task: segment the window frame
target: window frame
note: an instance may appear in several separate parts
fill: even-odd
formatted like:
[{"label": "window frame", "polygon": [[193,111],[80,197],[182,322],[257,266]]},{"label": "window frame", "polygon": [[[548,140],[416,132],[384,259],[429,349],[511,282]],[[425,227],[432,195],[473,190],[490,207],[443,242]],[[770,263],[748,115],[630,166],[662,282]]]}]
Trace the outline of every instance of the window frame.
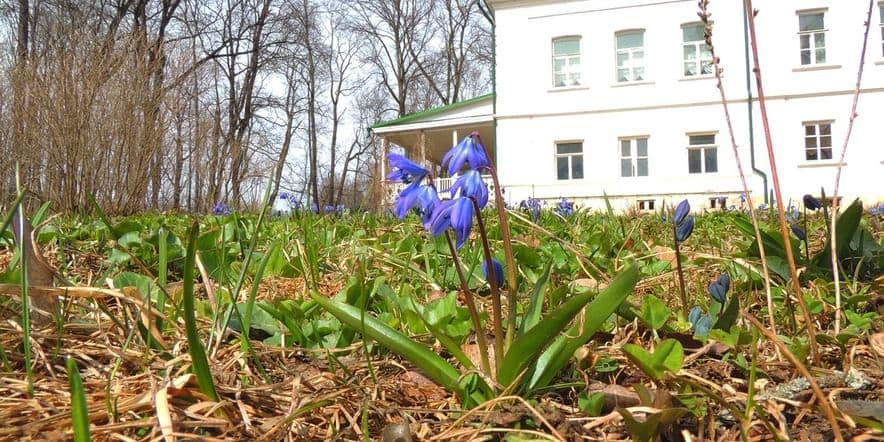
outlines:
[{"label": "window frame", "polygon": [[[802,127],[803,131],[802,138],[805,142],[801,145],[804,152],[803,161],[808,162],[825,162],[834,160],[834,135],[832,129],[833,124],[835,120],[820,120],[802,121]],[[829,141],[829,146],[822,146],[823,136],[821,129],[822,124],[828,126],[828,132],[827,136]],[[808,127],[814,127],[814,134],[810,135],[806,133]],[[811,139],[815,141],[814,147],[808,147],[807,142]],[[808,154],[812,150],[815,154],[815,158],[808,158]],[[828,158],[823,158],[823,154],[824,150],[828,150]]]},{"label": "window frame", "polygon": [[881,52],[880,57],[884,58],[884,1],[878,3],[879,13],[879,23],[881,42]]},{"label": "window frame", "polygon": [[[649,149],[649,135],[639,135],[637,136],[628,136],[618,138],[618,147],[620,163],[620,178],[633,178],[648,177],[650,174]],[[638,161],[644,159],[646,163],[646,175],[638,175]],[[623,175],[623,160],[630,160],[631,175]],[[645,140],[645,149],[646,151],[644,156],[640,156],[638,152],[638,140]],[[629,141],[629,156],[623,156],[623,141]]]},{"label": "window frame", "polygon": [[[580,180],[585,179],[584,152],[584,140],[570,139],[572,140],[558,140],[554,142],[554,153],[555,163],[554,162],[556,182],[560,182]],[[559,158],[567,158],[568,164],[568,178],[559,178]],[[569,145],[572,144],[579,144],[580,148],[580,152],[564,153],[559,153],[559,146],[564,145]],[[573,157],[580,156],[580,177],[574,177],[574,167]]]},{"label": "window frame", "polygon": [[[693,22],[689,23],[685,23],[681,25],[682,35],[682,78],[701,78],[713,75],[714,66],[712,62],[713,58],[705,39],[705,25],[701,22]],[[685,41],[684,31],[688,28],[697,26],[703,29],[704,35],[704,39]],[[694,57],[690,60],[686,57],[684,49],[688,47],[693,47],[694,53]],[[695,74],[688,74],[686,67],[688,63],[693,63],[696,70]],[[704,72],[705,63],[708,63],[708,72]],[[706,53],[704,55],[704,48]]]},{"label": "window frame", "polygon": [[[582,80],[582,45],[582,36],[578,35],[564,35],[551,38],[551,58],[552,88],[559,88],[579,87],[583,85]],[[576,54],[566,54],[560,55],[556,53],[556,42],[575,40],[577,44],[577,50]],[[557,71],[556,62],[560,59],[564,61],[562,72]],[[557,84],[557,78],[560,74],[564,76],[564,81],[562,85]],[[576,84],[569,84],[572,76],[576,77]],[[576,58],[576,67],[572,67],[572,61]]]},{"label": "window frame", "polygon": [[[688,138],[687,148],[688,152],[688,171],[689,175],[701,175],[719,173],[720,170],[717,151],[719,147],[718,140],[718,131],[706,131],[704,132],[690,132],[686,134]],[[691,172],[690,167],[691,160],[690,158],[692,151],[700,151],[700,170],[696,172]],[[699,136],[713,136],[713,144],[691,144],[691,137],[696,137]],[[707,170],[707,158],[711,150],[715,156],[715,170],[711,171]]]},{"label": "window frame", "polygon": [[[646,29],[626,29],[615,32],[615,37],[614,41],[615,49],[615,79],[617,84],[625,84],[643,82],[648,81],[646,58],[645,33]],[[620,37],[637,34],[641,36],[641,45],[637,47],[620,48]],[[635,52],[641,52],[640,65],[636,65],[635,60]],[[620,58],[621,53],[627,55],[626,65],[621,65]],[[620,71],[624,69],[628,72],[626,79],[621,79]],[[636,69],[640,69],[642,78],[636,79],[635,73]]]},{"label": "window frame", "polygon": [[[801,66],[807,66],[824,65],[829,63],[826,38],[828,31],[825,25],[827,8],[820,9],[800,10],[795,12],[799,22],[799,29],[797,33],[799,45],[799,61]],[[821,29],[801,30],[800,20],[802,16],[821,15],[823,23]],[[805,36],[808,40],[808,48],[802,48],[802,40]],[[822,36],[822,46],[817,48],[817,35]],[[809,55],[808,62],[805,64],[803,56],[806,50]],[[822,51],[823,60],[819,62],[819,51]]]},{"label": "window frame", "polygon": [[655,205],[656,199],[636,199],[636,207],[638,211],[643,212],[653,212],[655,209]]}]

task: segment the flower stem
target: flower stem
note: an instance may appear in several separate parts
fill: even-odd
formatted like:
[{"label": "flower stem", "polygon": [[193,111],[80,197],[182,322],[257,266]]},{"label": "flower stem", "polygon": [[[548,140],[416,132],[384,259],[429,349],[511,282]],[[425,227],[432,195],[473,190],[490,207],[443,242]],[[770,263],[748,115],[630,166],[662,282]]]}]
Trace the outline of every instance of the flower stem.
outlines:
[{"label": "flower stem", "polygon": [[466,303],[474,329],[477,335],[477,344],[479,348],[481,362],[483,369],[492,379],[496,378],[495,374],[490,367],[490,362],[488,354],[488,347],[485,335],[485,331],[481,324],[481,321],[476,307],[475,300],[464,275],[454,244],[448,231],[445,234],[456,272],[460,281],[461,289],[466,299]]},{"label": "flower stem", "polygon": [[805,250],[806,264],[804,265],[810,266],[809,245],[809,241],[807,237],[809,235],[810,231],[808,228],[807,212],[807,208],[805,205],[804,210],[804,228],[805,236],[803,242],[804,242]]},{"label": "flower stem", "polygon": [[[495,351],[494,358],[496,367],[500,369],[500,362],[504,352],[504,334],[502,320],[500,293],[494,267],[492,264],[492,257],[484,222],[479,205],[476,199],[472,197],[470,198],[476,212],[477,224],[479,228],[480,237],[488,270],[488,281],[491,287],[492,315],[495,337]],[[511,316],[514,313],[510,312]]]},{"label": "flower stem", "polygon": [[682,306],[682,312],[686,318],[688,314],[686,294],[686,288],[681,261],[680,245],[677,236],[677,226],[673,222],[673,231],[675,235],[675,249],[677,272],[679,281],[681,308]]},{"label": "flower stem", "polygon": [[518,289],[516,277],[517,271],[512,248],[512,244],[505,203],[502,196],[501,188],[496,170],[493,164],[492,156],[488,155],[490,167],[487,168],[492,178],[495,198],[495,207],[497,211],[503,247],[506,263],[505,269],[506,277],[506,281],[509,288],[508,295],[508,316],[506,332],[506,347],[509,347],[514,338],[516,329],[516,314]]}]

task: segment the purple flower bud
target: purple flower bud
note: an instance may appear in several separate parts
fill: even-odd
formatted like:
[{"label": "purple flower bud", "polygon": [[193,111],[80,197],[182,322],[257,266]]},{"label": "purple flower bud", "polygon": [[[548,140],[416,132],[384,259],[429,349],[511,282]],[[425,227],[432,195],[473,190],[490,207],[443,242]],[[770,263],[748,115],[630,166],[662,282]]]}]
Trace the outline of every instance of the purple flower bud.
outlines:
[{"label": "purple flower bud", "polygon": [[802,228],[797,225],[791,223],[790,227],[793,233],[796,237],[802,241],[806,241],[806,233]]},{"label": "purple flower bud", "polygon": [[685,218],[690,212],[690,205],[687,198],[679,203],[675,211],[675,215],[674,216],[673,221],[675,225],[681,225]]},{"label": "purple flower bud", "polygon": [[679,224],[676,231],[676,238],[677,242],[681,243],[688,239],[691,235],[694,227],[694,220],[693,216],[687,216],[682,223]]},{"label": "purple flower bud", "polygon": [[805,194],[803,197],[803,202],[805,207],[809,210],[814,211],[818,210],[822,208],[822,204],[820,200],[809,194]]},{"label": "purple flower bud", "polygon": [[[492,258],[492,266],[494,274],[493,277],[497,284],[497,287],[503,287],[504,283],[504,271],[501,263],[495,259]],[[491,281],[491,277],[489,274],[488,261],[484,259],[483,264],[483,273],[486,280]]]}]

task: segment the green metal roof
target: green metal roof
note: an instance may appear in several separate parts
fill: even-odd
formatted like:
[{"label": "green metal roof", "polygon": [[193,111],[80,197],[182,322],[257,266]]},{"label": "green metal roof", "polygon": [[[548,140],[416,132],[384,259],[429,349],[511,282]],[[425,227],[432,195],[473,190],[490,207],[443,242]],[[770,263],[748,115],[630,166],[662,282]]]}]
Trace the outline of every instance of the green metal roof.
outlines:
[{"label": "green metal roof", "polygon": [[406,115],[389,121],[381,122],[370,127],[372,129],[392,126],[409,123],[424,118],[433,116],[445,112],[461,108],[488,99],[493,99],[494,95],[493,93],[483,95],[453,103]]}]

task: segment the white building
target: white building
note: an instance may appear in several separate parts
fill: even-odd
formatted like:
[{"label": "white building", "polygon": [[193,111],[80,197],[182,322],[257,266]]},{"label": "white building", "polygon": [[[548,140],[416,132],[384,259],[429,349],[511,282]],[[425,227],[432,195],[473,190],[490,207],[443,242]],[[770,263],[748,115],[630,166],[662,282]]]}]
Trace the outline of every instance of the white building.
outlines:
[{"label": "white building", "polygon": [[[713,208],[718,196],[728,196],[728,205],[737,204],[742,187],[695,0],[488,0],[495,12],[495,94],[377,125],[374,132],[430,162],[438,162],[450,142],[453,128],[462,136],[474,129],[481,130],[485,141],[494,148],[501,183],[510,204],[531,196],[552,201],[564,196],[590,207],[602,207],[605,193],[618,208],[659,208],[662,203],[689,197],[695,209]],[[759,56],[772,139],[784,198],[798,201],[804,193],[819,195],[821,186],[831,195],[834,185],[836,168],[848,127],[868,3],[858,0],[755,0]],[[723,80],[740,157],[754,200],[761,203],[773,184],[751,59],[743,1],[711,1],[714,47],[724,69]],[[857,115],[844,163],[839,193],[846,198],[861,197],[867,204],[884,199],[884,136],[877,130],[884,122],[884,1],[875,3]],[[428,137],[443,139],[428,147]]]}]

